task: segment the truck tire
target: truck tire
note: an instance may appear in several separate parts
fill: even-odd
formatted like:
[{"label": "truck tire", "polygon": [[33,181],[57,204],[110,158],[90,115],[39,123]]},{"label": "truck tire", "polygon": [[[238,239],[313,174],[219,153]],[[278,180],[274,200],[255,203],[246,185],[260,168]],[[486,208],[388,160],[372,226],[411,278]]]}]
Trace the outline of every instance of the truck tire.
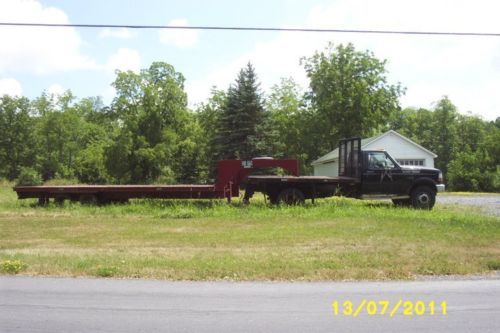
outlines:
[{"label": "truck tire", "polygon": [[392,199],[393,204],[400,207],[407,207],[411,205],[411,199]]},{"label": "truck tire", "polygon": [[414,208],[419,209],[432,209],[435,203],[435,193],[430,187],[426,186],[420,186],[411,191],[411,203]]},{"label": "truck tire", "polygon": [[299,189],[293,188],[286,188],[279,193],[277,199],[277,204],[294,205],[300,205],[304,203],[305,199],[305,197],[303,193]]}]

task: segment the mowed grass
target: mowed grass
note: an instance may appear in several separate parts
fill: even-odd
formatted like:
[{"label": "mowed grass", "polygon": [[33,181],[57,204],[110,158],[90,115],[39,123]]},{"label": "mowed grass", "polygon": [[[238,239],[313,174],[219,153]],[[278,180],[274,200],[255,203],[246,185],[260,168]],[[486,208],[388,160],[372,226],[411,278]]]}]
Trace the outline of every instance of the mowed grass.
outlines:
[{"label": "mowed grass", "polygon": [[306,280],[410,279],[418,275],[483,273],[500,268],[500,218],[448,206],[437,206],[432,212],[393,207],[389,202],[362,201],[340,198],[325,199],[299,207],[274,207],[266,205],[262,198],[253,199],[248,207],[237,200],[229,205],[226,201],[136,200],[124,205],[94,206],[83,206],[77,203],[67,203],[62,207],[51,204],[47,207],[37,207],[34,200],[19,201],[10,187],[5,184],[0,189],[0,262],[19,260],[23,268],[18,274],[31,275],[85,276],[170,279],[175,280]]}]

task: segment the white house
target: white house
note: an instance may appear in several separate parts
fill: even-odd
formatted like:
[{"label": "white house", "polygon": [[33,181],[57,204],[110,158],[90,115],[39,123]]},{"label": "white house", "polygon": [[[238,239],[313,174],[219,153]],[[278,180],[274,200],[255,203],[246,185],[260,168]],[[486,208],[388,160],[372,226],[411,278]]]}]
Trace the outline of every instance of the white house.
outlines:
[{"label": "white house", "polygon": [[[406,165],[430,167],[434,167],[434,159],[438,156],[432,152],[393,130],[390,130],[380,135],[361,140],[361,148],[364,150],[373,150],[384,149],[401,165]],[[314,169],[314,175],[321,176],[338,176],[338,157],[339,151],[338,148],[321,157],[311,163]]]}]

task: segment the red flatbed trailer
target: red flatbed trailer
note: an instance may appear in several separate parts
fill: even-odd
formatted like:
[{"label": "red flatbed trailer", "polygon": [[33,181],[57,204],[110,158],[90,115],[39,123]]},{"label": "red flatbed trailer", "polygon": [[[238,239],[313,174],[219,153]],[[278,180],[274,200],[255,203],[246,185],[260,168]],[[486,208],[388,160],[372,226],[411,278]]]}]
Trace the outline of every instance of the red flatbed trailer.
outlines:
[{"label": "red flatbed trailer", "polygon": [[[291,173],[293,178],[299,179],[299,169],[297,160],[278,160],[267,158],[257,158],[250,160],[224,160],[218,162],[217,170],[217,179],[215,183],[206,185],[194,184],[172,185],[72,185],[50,186],[18,186],[14,188],[17,193],[19,199],[32,198],[38,198],[40,204],[47,204],[51,198],[60,203],[66,200],[101,203],[118,202],[124,202],[131,198],[192,199],[225,199],[229,201],[234,197],[238,197],[241,184],[247,181],[250,174],[258,169],[275,168],[279,167]],[[275,182],[273,178],[269,178],[269,182]],[[261,181],[267,181],[263,177]]]},{"label": "red flatbed trailer", "polygon": [[132,198],[161,198],[208,199],[224,197],[228,194],[216,190],[214,185],[65,185],[63,186],[19,186],[15,188],[19,199],[30,198],[38,198],[42,200],[41,204],[52,198],[60,202],[66,199],[75,201],[90,202],[94,201],[103,203],[110,202],[122,202]]},{"label": "red flatbed trailer", "polygon": [[[244,182],[246,188],[244,200],[248,202],[254,192],[263,192],[268,196],[271,202],[276,203],[281,192],[290,187],[300,190],[301,194],[297,198],[297,193],[292,193],[284,199],[288,203],[294,203],[309,198],[313,199],[333,195],[337,190],[347,186],[354,187],[358,179],[347,177],[333,177],[299,176],[298,160],[283,160],[267,158],[256,158],[251,160],[224,160],[218,162],[217,171],[217,181],[213,184],[202,185],[196,184],[172,185],[72,185],[50,186],[18,186],[14,188],[17,193],[19,199],[32,198],[38,198],[40,205],[45,205],[52,199],[59,204],[66,200],[95,203],[125,202],[133,198],[188,199],[230,199],[240,195],[240,187]],[[265,175],[250,175],[257,170],[280,167],[292,174],[287,176]]]}]

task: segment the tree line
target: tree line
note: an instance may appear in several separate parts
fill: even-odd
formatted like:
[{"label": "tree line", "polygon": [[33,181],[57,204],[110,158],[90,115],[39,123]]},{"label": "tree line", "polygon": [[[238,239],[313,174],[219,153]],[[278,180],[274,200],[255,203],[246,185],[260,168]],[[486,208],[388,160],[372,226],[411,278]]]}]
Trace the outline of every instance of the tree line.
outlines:
[{"label": "tree line", "polygon": [[77,98],[69,91],[59,96],[43,93],[37,98],[2,96],[0,102],[0,178],[32,184],[60,180],[92,184],[185,183],[201,183],[214,181],[216,160],[237,158],[244,159],[260,156],[298,159],[303,173],[311,173],[310,161],[336,148],[339,138],[357,136],[368,137],[390,129],[394,129],[437,154],[436,166],[444,171],[448,185],[455,190],[500,191],[500,150],[500,118],[489,122],[471,114],[461,115],[447,96],[438,101],[432,109],[416,108],[401,109],[399,99],[405,90],[399,83],[393,84],[387,81],[386,61],[377,59],[370,51],[357,51],[352,44],[334,46],[330,44],[326,49],[300,60],[309,79],[309,88],[303,89],[291,78],[284,78],[264,94],[253,67],[250,63],[238,73],[234,82],[225,90],[213,89],[209,98],[192,110],[188,107],[184,76],[167,63],[156,62],[139,73],[118,71],[113,85],[117,95],[108,106],[98,97]]}]

